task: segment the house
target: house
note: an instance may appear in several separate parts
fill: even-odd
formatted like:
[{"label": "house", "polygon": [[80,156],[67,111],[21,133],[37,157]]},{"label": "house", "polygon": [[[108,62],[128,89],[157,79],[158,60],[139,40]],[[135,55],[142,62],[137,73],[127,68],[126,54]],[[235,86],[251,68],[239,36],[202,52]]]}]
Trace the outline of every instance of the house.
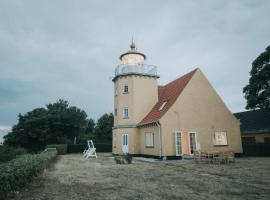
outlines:
[{"label": "house", "polygon": [[212,150],[216,151],[231,150],[237,153],[242,153],[242,149],[239,122],[226,106],[199,68],[198,68],[163,86],[158,86],[157,79],[159,78],[156,66],[145,64],[146,56],[142,53],[137,51],[134,43],[132,43],[129,51],[120,56],[121,64],[115,68],[115,75],[113,79],[115,92],[114,101],[115,114],[113,132],[113,154],[126,154],[161,157],[165,159],[169,157],[182,156],[192,156],[195,150]]},{"label": "house", "polygon": [[240,127],[242,139],[242,142],[259,143],[270,143],[270,112],[265,110],[253,110],[251,111],[247,111],[236,113],[234,114],[236,118],[240,120]]}]

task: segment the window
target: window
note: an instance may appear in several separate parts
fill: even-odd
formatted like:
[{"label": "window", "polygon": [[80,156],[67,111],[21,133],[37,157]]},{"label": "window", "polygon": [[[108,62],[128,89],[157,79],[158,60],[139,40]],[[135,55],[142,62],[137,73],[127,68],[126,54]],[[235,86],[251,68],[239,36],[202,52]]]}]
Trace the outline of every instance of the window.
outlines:
[{"label": "window", "polygon": [[113,137],[113,147],[116,147],[116,134],[114,134]]},{"label": "window", "polygon": [[167,103],[167,100],[166,102],[162,102],[164,103],[160,106],[159,111],[160,111],[164,108]]},{"label": "window", "polygon": [[245,143],[255,143],[256,141],[255,137],[242,137],[242,142]]},{"label": "window", "polygon": [[124,84],[124,88],[123,93],[126,94],[129,92],[127,83],[125,86]]},{"label": "window", "polygon": [[146,147],[154,147],[154,134],[151,132],[147,132],[146,134],[145,132],[145,137]]},{"label": "window", "polygon": [[221,146],[228,145],[227,142],[227,136],[226,132],[215,132],[214,135],[214,145],[217,146]]},{"label": "window", "polygon": [[115,116],[117,116],[117,108],[115,108]]},{"label": "window", "polygon": [[129,116],[128,108],[126,107],[124,107],[123,112],[123,118],[128,118]]}]

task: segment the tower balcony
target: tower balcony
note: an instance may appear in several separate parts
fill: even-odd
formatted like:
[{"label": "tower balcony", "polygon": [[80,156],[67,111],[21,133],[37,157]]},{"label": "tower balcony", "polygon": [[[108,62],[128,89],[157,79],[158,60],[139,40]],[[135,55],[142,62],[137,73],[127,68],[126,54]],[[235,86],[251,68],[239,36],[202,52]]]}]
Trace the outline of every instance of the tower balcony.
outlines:
[{"label": "tower balcony", "polygon": [[136,75],[149,76],[157,78],[159,78],[159,76],[157,74],[157,66],[144,64],[121,64],[117,66],[115,70],[115,75],[113,79],[114,82],[118,77],[128,75]]}]

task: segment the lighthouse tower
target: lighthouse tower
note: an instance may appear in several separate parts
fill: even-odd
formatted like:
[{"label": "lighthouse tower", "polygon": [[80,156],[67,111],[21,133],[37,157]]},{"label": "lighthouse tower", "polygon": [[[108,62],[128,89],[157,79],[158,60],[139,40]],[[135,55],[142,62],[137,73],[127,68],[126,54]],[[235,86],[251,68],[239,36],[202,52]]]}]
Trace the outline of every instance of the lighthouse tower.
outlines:
[{"label": "lighthouse tower", "polygon": [[121,64],[118,65],[115,70],[115,74],[113,79],[114,85],[114,116],[113,139],[113,154],[120,154],[126,153],[133,154],[139,154],[138,150],[140,145],[139,139],[140,137],[137,125],[147,114],[158,100],[158,89],[157,80],[159,77],[157,74],[157,67],[152,65],[145,64],[146,56],[142,53],[138,51],[133,41],[130,46],[130,50],[120,56]]}]

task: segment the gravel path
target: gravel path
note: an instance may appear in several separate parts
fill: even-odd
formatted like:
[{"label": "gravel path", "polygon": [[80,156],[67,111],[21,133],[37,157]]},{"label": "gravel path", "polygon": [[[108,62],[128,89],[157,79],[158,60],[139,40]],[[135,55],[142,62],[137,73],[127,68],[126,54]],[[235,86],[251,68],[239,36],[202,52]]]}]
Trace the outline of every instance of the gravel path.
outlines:
[{"label": "gravel path", "polygon": [[72,199],[76,200],[101,199],[101,200],[110,199],[180,199],[196,200],[201,199],[241,199],[245,200],[250,199],[270,199],[270,158],[238,158],[235,164],[223,165],[195,164],[192,160],[178,161],[161,161],[151,162],[135,161],[130,165],[117,165],[110,154],[98,154],[98,159],[84,159],[80,154],[71,154],[69,155],[59,156],[58,160],[54,166],[39,177],[26,188],[16,194],[11,195],[8,199],[23,200],[63,200]]}]

